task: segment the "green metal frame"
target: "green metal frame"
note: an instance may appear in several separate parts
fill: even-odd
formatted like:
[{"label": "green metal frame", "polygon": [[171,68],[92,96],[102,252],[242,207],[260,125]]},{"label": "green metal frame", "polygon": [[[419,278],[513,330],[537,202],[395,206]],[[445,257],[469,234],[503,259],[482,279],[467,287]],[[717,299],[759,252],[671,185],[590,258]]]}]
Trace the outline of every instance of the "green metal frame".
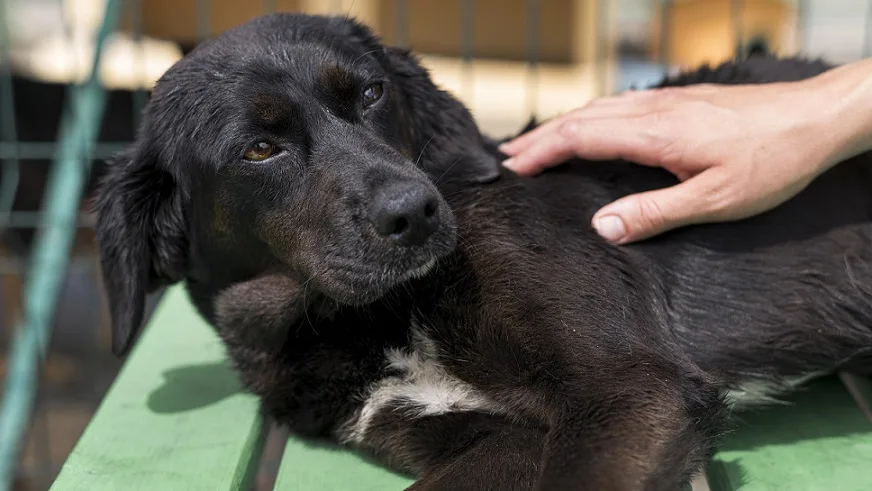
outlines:
[{"label": "green metal frame", "polygon": [[[80,86],[70,86],[70,103],[63,116],[58,137],[58,151],[53,160],[42,208],[42,214],[25,286],[23,303],[24,322],[16,330],[9,348],[9,362],[0,414],[0,479],[0,491],[10,490],[34,405],[41,363],[46,354],[51,325],[78,223],[77,212],[100,125],[105,102],[105,90],[100,83],[98,71],[105,41],[118,23],[122,6],[120,0],[108,0],[102,22],[97,35],[94,61],[87,81]],[[6,193],[0,204],[10,209],[12,200]],[[2,95],[11,98],[11,91],[7,81]],[[4,180],[8,193],[15,188]]]}]

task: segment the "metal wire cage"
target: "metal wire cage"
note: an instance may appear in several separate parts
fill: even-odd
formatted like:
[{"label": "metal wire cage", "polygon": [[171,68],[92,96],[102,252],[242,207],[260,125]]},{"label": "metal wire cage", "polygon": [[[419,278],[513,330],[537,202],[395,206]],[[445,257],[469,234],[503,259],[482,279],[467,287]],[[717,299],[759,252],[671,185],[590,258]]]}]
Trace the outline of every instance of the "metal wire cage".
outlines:
[{"label": "metal wire cage", "polygon": [[[278,10],[353,15],[373,25],[387,43],[410,46],[423,55],[437,82],[458,94],[487,132],[507,134],[518,130],[530,116],[548,117],[600,95],[652,83],[679,66],[713,62],[764,44],[785,55],[799,52],[844,61],[872,55],[872,2],[729,0],[455,0],[438,4],[421,0],[263,0],[259,3],[227,0],[41,0],[0,0],[0,252],[0,367],[4,376],[0,424],[0,489],[11,489],[16,478],[21,489],[47,489],[120,364],[109,355],[106,317],[91,230],[93,219],[87,208],[87,194],[95,179],[93,170],[132,139],[150,84],[167,64],[152,66],[144,39],[172,41],[161,48],[172,60],[205,38],[253,16]],[[66,79],[37,80],[41,62],[17,63],[14,31],[27,30],[11,20],[27,1],[66,9],[65,20],[89,6],[93,23],[82,49],[62,52],[84,54]],[[118,33],[125,33],[132,58],[129,65],[113,66],[108,48],[119,46]],[[107,80],[112,73],[132,80],[113,87]],[[59,43],[77,46],[68,26]],[[831,23],[836,22],[841,37],[834,43]],[[844,26],[848,17],[855,25],[849,37]],[[63,419],[74,405],[80,417]],[[705,24],[706,35],[693,27]]]}]

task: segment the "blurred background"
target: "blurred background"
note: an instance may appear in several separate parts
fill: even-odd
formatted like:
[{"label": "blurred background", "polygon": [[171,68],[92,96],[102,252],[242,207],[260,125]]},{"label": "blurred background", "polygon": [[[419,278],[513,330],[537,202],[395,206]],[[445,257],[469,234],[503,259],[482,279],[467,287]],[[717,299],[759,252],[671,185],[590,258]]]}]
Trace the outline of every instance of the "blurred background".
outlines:
[{"label": "blurred background", "polygon": [[656,83],[666,72],[724,61],[760,46],[784,55],[800,54],[841,64],[869,56],[872,51],[872,0],[331,0],[129,0],[121,2],[120,16],[105,37],[98,70],[90,77],[107,0],[0,0],[0,372],[3,382],[3,417],[17,425],[0,428],[0,444],[21,441],[23,450],[14,467],[16,490],[47,490],[121,366],[110,352],[108,320],[94,247],[87,196],[104,159],[131,141],[150,87],[161,74],[202,39],[269,11],[296,11],[352,15],[371,25],[388,44],[410,46],[421,56],[439,84],[455,93],[470,107],[485,132],[499,137],[517,132],[532,115],[545,119],[599,96]]}]

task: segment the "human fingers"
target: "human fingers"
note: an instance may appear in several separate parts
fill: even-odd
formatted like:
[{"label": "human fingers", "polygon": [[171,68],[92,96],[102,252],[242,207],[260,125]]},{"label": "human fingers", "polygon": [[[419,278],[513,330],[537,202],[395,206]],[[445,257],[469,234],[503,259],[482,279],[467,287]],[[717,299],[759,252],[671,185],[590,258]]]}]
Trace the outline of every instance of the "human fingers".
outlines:
[{"label": "human fingers", "polygon": [[592,225],[603,238],[615,244],[624,244],[649,238],[676,228],[692,224],[729,219],[732,215],[723,211],[730,206],[722,198],[727,195],[723,190],[722,176],[715,172],[709,171],[670,187],[644,192],[623,197],[603,207],[593,216]]},{"label": "human fingers", "polygon": [[535,175],[547,168],[557,165],[574,156],[595,160],[625,159],[648,165],[655,165],[658,160],[662,144],[646,124],[646,118],[617,119],[607,118],[586,121],[572,120],[563,123],[554,131],[548,132],[529,146],[502,164],[521,175]]},{"label": "human fingers", "polygon": [[598,98],[591,101],[581,107],[552,119],[532,130],[516,137],[500,146],[500,151],[508,155],[513,156],[523,151],[545,135],[556,130],[563,124],[571,120],[583,120],[603,118],[623,118],[643,115],[652,109],[646,104],[638,104],[633,101],[643,100],[641,95],[633,93],[626,93],[621,95]]}]

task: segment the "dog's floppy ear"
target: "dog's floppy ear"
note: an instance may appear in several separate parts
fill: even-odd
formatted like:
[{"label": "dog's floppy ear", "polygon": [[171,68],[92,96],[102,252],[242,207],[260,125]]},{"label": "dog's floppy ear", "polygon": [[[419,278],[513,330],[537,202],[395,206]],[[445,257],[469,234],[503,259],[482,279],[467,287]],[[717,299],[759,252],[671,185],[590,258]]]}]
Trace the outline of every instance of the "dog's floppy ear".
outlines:
[{"label": "dog's floppy ear", "polygon": [[499,151],[499,146],[537,128],[540,124],[534,115],[531,117],[522,129],[510,136],[502,137],[498,139],[490,138],[486,138],[489,152],[499,155],[503,158],[508,158],[508,156]]},{"label": "dog's floppy ear", "polygon": [[[476,147],[474,151],[465,157],[463,169],[465,170],[464,179],[475,184],[486,184],[497,180],[500,176],[501,169],[500,162],[495,155],[486,152],[484,148]],[[443,172],[451,172],[450,167]],[[456,165],[452,162],[447,165]]]},{"label": "dog's floppy ear", "polygon": [[[487,143],[481,134],[470,111],[458,100],[447,92],[438,88],[432,81],[428,72],[418,60],[406,49],[388,47],[385,52],[395,84],[399,88],[401,115],[405,122],[406,136],[425,171],[437,177],[448,172],[474,183],[486,183],[496,180],[500,175],[500,164],[496,156],[487,151]],[[457,159],[457,155],[466,155],[460,163]],[[452,168],[462,164],[461,169]]]},{"label": "dog's floppy ear", "polygon": [[133,145],[111,162],[95,198],[94,210],[97,216],[96,233],[103,276],[111,313],[113,353],[120,356],[127,352],[142,322],[146,295],[161,286],[180,281],[185,270],[187,243],[186,221],[178,186],[170,174],[156,166],[156,154],[142,151],[139,145]]}]

